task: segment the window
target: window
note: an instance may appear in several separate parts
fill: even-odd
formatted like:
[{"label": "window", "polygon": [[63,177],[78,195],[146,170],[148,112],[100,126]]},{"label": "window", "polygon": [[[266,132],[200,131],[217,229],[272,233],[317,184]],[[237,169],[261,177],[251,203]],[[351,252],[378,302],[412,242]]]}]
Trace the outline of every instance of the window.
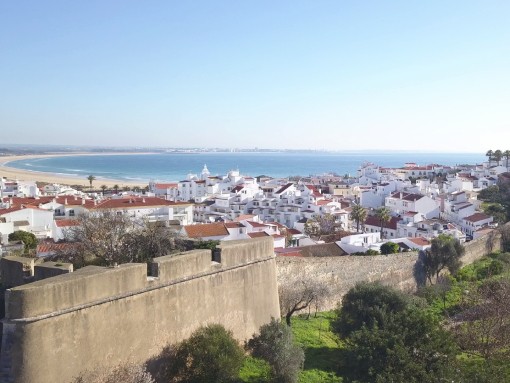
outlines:
[{"label": "window", "polygon": [[75,214],[74,210],[70,209],[72,210],[69,210],[69,216],[74,216]]}]

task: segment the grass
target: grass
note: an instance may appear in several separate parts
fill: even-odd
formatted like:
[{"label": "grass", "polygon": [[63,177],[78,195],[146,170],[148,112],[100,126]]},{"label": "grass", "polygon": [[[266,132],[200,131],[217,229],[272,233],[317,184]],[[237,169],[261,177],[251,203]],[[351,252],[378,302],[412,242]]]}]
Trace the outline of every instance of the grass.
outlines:
[{"label": "grass", "polygon": [[[336,335],[331,330],[331,323],[335,318],[335,312],[327,312],[317,313],[317,316],[311,315],[308,320],[306,315],[297,316],[292,318],[292,329],[296,342],[302,346],[305,352],[305,363],[304,368],[299,377],[299,383],[337,383],[342,382],[342,378],[337,375],[337,370],[342,357],[343,345]],[[245,361],[239,377],[243,383],[260,383],[267,382],[269,367],[267,363],[258,359],[249,356]]]}]

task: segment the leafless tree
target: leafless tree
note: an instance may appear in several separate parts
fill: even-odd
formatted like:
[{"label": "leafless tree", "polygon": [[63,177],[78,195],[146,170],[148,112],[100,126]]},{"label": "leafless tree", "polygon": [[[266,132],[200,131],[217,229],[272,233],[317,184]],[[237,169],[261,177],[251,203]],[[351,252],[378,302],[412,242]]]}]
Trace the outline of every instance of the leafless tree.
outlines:
[{"label": "leafless tree", "polygon": [[460,344],[464,351],[484,358],[489,361],[496,353],[509,352],[510,342],[510,279],[503,280],[489,281],[478,287],[476,291],[470,293],[468,300],[468,308],[457,315],[454,319],[454,331]]},{"label": "leafless tree", "polygon": [[329,288],[325,283],[308,278],[280,283],[279,288],[280,307],[284,316],[285,316],[287,325],[291,327],[291,316],[295,313],[310,307],[315,307],[316,310],[319,310],[321,306],[331,293]]},{"label": "leafless tree", "polygon": [[71,245],[65,247],[55,255],[56,259],[73,263],[77,267],[81,267],[89,263],[104,265],[109,265],[133,262],[144,262],[156,257],[169,254],[177,249],[174,240],[175,234],[170,232],[164,227],[149,224],[146,220],[133,220],[122,212],[110,211],[103,211],[79,215],[76,219],[79,223],[64,232],[64,240]]}]

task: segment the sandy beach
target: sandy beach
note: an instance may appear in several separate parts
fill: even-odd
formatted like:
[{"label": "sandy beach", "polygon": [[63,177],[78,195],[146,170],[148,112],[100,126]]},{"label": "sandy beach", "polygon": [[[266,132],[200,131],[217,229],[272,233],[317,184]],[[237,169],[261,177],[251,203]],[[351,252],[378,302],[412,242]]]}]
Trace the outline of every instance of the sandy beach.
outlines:
[{"label": "sandy beach", "polygon": [[[0,177],[4,177],[10,180],[29,181],[35,181],[68,185],[82,185],[88,187],[90,183],[86,178],[67,176],[57,174],[17,169],[8,166],[8,162],[19,160],[28,159],[54,157],[76,156],[114,155],[118,155],[135,154],[133,153],[117,153],[76,153],[54,154],[32,155],[0,156]],[[111,187],[117,184],[121,188],[124,186],[137,186],[144,187],[147,185],[139,182],[134,182],[112,179],[99,178],[93,181],[93,188],[99,188],[102,184]],[[151,153],[135,153],[138,154],[153,154]]]}]

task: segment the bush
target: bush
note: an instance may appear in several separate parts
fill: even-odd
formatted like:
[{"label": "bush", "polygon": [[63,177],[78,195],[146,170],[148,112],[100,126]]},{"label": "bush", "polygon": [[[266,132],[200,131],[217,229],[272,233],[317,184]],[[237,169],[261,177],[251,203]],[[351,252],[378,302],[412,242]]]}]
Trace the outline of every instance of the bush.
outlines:
[{"label": "bush", "polygon": [[167,347],[163,352],[162,358],[166,360],[167,365],[163,367],[160,376],[169,382],[192,383],[221,383],[236,382],[244,360],[244,351],[233,337],[232,333],[219,324],[213,324],[197,329],[190,337],[173,348]]},{"label": "bush", "polygon": [[399,245],[393,242],[387,242],[380,246],[381,254],[385,255],[398,253],[400,248]]},{"label": "bush", "polygon": [[492,259],[491,262],[484,265],[476,270],[476,276],[477,280],[483,280],[489,277],[499,275],[503,272],[504,268],[504,265],[502,261],[496,259]]},{"label": "bush", "polygon": [[33,233],[28,232],[21,230],[17,230],[10,234],[9,233],[8,240],[11,241],[22,241],[24,244],[25,248],[25,252],[27,252],[28,253],[30,249],[35,249],[37,246],[37,239]]},{"label": "bush", "polygon": [[380,255],[379,251],[371,249],[370,249],[365,252],[356,252],[351,254],[351,255],[360,256],[367,256]]},{"label": "bush", "polygon": [[72,383],[117,383],[121,382],[126,383],[154,383],[154,379],[152,378],[151,374],[146,371],[144,367],[132,364],[125,365],[119,365],[112,370],[100,369],[90,373],[85,373],[74,379]]},{"label": "bush", "polygon": [[390,314],[402,311],[408,306],[409,298],[402,293],[390,287],[384,286],[379,283],[373,283],[361,282],[349,290],[342,300],[342,304],[337,308],[338,318],[333,324],[333,328],[336,333],[344,337],[348,336],[353,332],[361,329],[362,326],[366,325],[371,328],[375,325],[382,327]]},{"label": "bush", "polygon": [[298,381],[299,372],[303,368],[304,360],[304,353],[300,346],[295,345],[291,328],[272,318],[270,323],[262,326],[260,329],[260,334],[255,336],[248,342],[247,347],[252,353],[254,357],[263,359],[267,361],[271,367],[271,374],[270,372],[271,381],[282,383],[294,383]]}]

